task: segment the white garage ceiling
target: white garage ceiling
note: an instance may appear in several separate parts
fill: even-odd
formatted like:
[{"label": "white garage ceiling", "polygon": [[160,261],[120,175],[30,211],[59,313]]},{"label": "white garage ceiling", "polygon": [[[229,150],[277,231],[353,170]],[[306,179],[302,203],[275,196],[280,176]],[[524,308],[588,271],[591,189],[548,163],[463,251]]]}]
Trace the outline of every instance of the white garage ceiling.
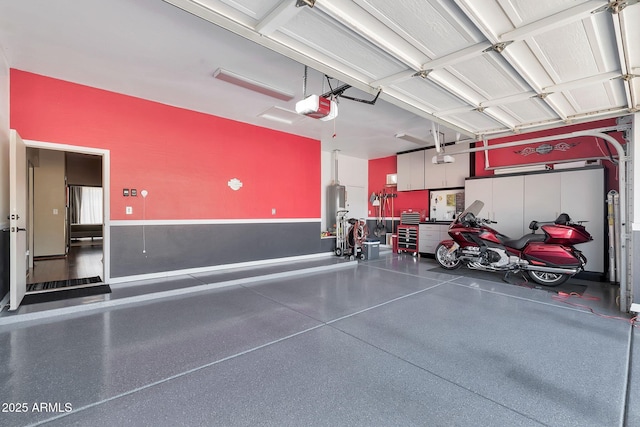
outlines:
[{"label": "white garage ceiling", "polygon": [[[637,1],[567,0],[307,0],[145,0],[84,0],[80,2],[72,0],[0,0],[0,42],[11,67],[56,77],[323,140],[323,150],[339,149],[355,157],[374,158],[417,147],[416,143],[394,137],[398,134],[408,134],[433,145],[432,123],[437,123],[447,142],[456,140],[456,133],[473,138],[490,137],[627,114],[640,108],[640,6]],[[319,94],[329,90],[322,73],[354,87],[344,94],[370,100],[381,89],[380,99],[374,106],[341,99],[338,118],[330,123],[292,115],[296,101],[302,99],[303,63],[311,67],[306,92]],[[280,100],[211,78],[219,67],[294,95],[292,100]],[[284,121],[274,121],[274,116],[283,116]]]}]

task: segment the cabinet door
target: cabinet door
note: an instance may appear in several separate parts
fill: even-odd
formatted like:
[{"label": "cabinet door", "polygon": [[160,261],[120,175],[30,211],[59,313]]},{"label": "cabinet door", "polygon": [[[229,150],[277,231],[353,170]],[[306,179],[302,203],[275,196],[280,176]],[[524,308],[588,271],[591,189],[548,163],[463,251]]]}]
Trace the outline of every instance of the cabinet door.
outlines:
[{"label": "cabinet door", "polygon": [[480,213],[480,215],[488,218],[493,210],[492,201],[493,195],[492,182],[493,178],[485,178],[483,179],[470,179],[465,181],[465,209],[469,207],[475,200],[481,200],[485,205]]},{"label": "cabinet door", "polygon": [[409,153],[410,157],[411,169],[411,178],[410,178],[412,190],[419,190],[424,189],[425,169],[425,150]]},{"label": "cabinet door", "polygon": [[411,190],[411,160],[410,153],[405,154],[401,154],[397,156],[397,191],[406,191]]},{"label": "cabinet door", "polygon": [[397,155],[397,187],[398,191],[402,191],[419,190],[424,189],[424,150],[423,150]]},{"label": "cabinet door", "polygon": [[497,221],[495,228],[500,232],[514,239],[522,237],[524,218],[523,212],[524,206],[524,198],[523,194],[524,182],[523,176],[513,176],[511,177],[492,178],[493,183],[492,206],[491,220]]},{"label": "cabinet door", "polygon": [[[445,179],[445,187],[460,187],[464,186],[465,179],[469,176],[469,153],[454,156],[455,160],[453,163],[444,165],[446,174]],[[461,147],[457,149],[468,148],[468,144],[466,147]]]},{"label": "cabinet door", "polygon": [[524,180],[524,212],[525,212],[523,233],[530,232],[528,226],[531,221],[551,221],[556,219],[560,213],[561,187],[561,175],[558,173],[548,173],[544,174],[539,174],[525,175]]},{"label": "cabinet door", "polygon": [[573,221],[588,221],[583,224],[593,237],[593,241],[577,245],[577,249],[583,252],[588,261],[585,271],[604,272],[605,261],[604,257],[606,244],[605,231],[605,205],[606,195],[604,185],[604,169],[588,169],[577,171],[569,171],[561,173],[561,199],[560,210],[568,214]]},{"label": "cabinet door", "polygon": [[432,157],[436,155],[435,149],[429,149],[425,151],[425,168],[424,187],[428,189],[442,188],[445,177],[446,172],[445,171],[446,166],[442,165],[432,164]]}]

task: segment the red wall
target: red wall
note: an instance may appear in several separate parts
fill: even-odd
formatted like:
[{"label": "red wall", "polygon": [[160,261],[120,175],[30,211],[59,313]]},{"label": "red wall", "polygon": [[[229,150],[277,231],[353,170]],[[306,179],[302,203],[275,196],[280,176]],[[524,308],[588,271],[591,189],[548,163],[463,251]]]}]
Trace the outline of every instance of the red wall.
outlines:
[{"label": "red wall", "polygon": [[[540,154],[534,153],[526,155],[519,153],[526,148],[534,149],[544,143],[527,144],[508,148],[489,150],[489,167],[505,167],[536,163],[546,163],[550,164],[565,160],[594,158],[608,156],[607,145],[613,154],[617,154],[615,148],[601,139],[589,136],[576,138],[562,139],[545,143],[553,146],[561,142],[565,142],[571,146],[566,151],[554,150],[546,154]],[[558,135],[567,133],[616,125],[616,118],[593,122],[567,126],[561,128],[516,135],[489,140],[489,145],[494,145],[509,142]],[[602,161],[607,171],[607,190],[618,189],[617,167],[608,161]],[[485,157],[483,152],[477,152],[475,159],[476,176],[488,176],[493,175],[493,170],[485,170]],[[624,140],[621,133],[616,132],[610,135],[624,145]],[[477,146],[482,146],[481,141]]]},{"label": "red wall", "polygon": [[[379,193],[384,190],[388,193],[393,192],[398,194],[393,201],[393,216],[400,217],[401,211],[412,209],[416,211],[424,210],[428,211],[429,205],[429,190],[423,190],[396,192],[396,187],[386,187],[386,178],[387,174],[393,174],[397,173],[397,156],[393,156],[370,160],[368,164],[369,173],[368,182],[369,193]],[[373,217],[377,216],[377,208],[372,206],[370,203],[368,208],[371,212]],[[390,207],[386,216],[388,219],[392,211]]]},{"label": "red wall", "polygon": [[[19,132],[22,138],[110,150],[111,170],[111,218],[117,220],[142,219],[142,197],[122,197],[122,188],[146,189],[149,194],[146,200],[146,219],[160,220],[179,219],[316,218],[320,218],[320,141],[309,139],[192,111],[12,69],[10,75],[10,109],[11,127]],[[244,185],[239,191],[232,191],[227,184],[231,178],[238,178]],[[125,215],[125,206],[133,206],[133,215]],[[272,215],[272,208],[276,208],[276,215]]]}]

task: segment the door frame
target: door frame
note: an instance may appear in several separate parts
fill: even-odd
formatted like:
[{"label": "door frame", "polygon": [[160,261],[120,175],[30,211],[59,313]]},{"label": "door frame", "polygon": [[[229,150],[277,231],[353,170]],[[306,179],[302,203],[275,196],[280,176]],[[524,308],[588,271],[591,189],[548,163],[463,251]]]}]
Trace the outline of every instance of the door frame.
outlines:
[{"label": "door frame", "polygon": [[102,177],[103,199],[103,281],[107,285],[110,281],[110,200],[110,150],[56,143],[24,139],[24,142],[27,148],[33,148],[93,155],[97,155],[102,157]]}]

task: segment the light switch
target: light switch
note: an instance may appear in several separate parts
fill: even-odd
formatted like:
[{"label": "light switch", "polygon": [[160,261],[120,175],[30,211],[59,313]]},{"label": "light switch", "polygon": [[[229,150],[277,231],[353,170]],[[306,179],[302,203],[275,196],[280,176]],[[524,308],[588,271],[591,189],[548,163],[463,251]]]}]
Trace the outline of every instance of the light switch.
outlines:
[{"label": "light switch", "polygon": [[133,212],[133,210],[131,206],[127,206],[126,209],[126,213],[127,215],[131,215]]},{"label": "light switch", "polygon": [[58,210],[59,209],[55,208],[53,210],[53,215],[58,215]]}]

